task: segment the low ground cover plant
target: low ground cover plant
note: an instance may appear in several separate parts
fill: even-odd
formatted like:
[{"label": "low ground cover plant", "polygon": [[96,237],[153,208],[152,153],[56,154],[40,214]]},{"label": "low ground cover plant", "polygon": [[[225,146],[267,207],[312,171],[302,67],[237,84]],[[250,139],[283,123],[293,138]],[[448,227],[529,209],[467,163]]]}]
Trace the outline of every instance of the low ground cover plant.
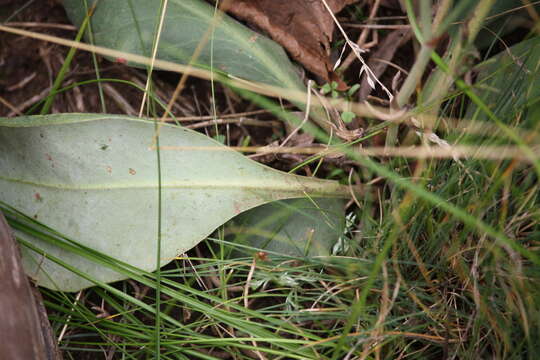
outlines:
[{"label": "low ground cover plant", "polygon": [[0,116],[0,208],[20,245],[24,269],[43,297],[54,340],[65,358],[261,359],[534,358],[540,343],[539,173],[540,59],[538,3],[515,1],[307,1],[283,8],[276,2],[178,0],[160,1],[65,0],[61,3],[5,2],[0,28],[1,63]]}]

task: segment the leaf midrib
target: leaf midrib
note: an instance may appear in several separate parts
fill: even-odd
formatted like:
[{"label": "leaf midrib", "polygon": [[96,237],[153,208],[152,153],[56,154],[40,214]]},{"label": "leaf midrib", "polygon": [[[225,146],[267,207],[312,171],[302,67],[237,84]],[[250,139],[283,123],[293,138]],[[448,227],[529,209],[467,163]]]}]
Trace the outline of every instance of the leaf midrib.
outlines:
[{"label": "leaf midrib", "polygon": [[[187,181],[162,183],[161,188],[168,189],[225,189],[229,190],[233,189],[257,191],[258,190],[274,190],[282,192],[313,192],[315,187],[315,192],[329,195],[333,194],[337,195],[346,194],[346,189],[338,185],[334,185],[323,180],[312,180],[311,186],[305,186],[305,183],[283,182],[248,184],[246,186],[246,180],[239,182],[231,182],[227,183],[214,181]],[[92,184],[80,185],[76,186],[64,184],[52,184],[35,182],[19,179],[0,176],[0,180],[15,183],[58,190],[79,191],[97,191],[120,190],[145,189],[158,189],[158,184],[143,183],[123,184],[118,183]]]}]

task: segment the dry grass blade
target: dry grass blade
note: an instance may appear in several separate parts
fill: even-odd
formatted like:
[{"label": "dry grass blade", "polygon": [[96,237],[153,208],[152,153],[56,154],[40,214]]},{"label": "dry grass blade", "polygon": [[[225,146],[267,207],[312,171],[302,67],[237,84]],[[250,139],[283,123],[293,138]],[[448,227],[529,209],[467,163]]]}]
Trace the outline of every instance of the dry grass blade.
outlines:
[{"label": "dry grass blade", "polygon": [[[471,146],[457,145],[455,146],[422,146],[400,147],[376,147],[354,148],[353,152],[362,156],[375,157],[399,157],[419,159],[444,159],[448,158],[500,160],[508,159],[512,159],[516,161],[527,162],[533,160],[527,155],[517,146]],[[289,153],[292,154],[309,154],[323,156],[327,156],[345,153],[337,147],[328,148],[314,147],[277,147],[267,146],[263,147],[251,146],[242,146],[222,148],[210,147],[166,146],[161,146],[159,150],[170,151],[230,151],[249,152],[269,154]],[[540,159],[540,145],[530,146],[536,155],[535,159]]]},{"label": "dry grass blade", "polygon": [[[111,49],[78,42],[50,35],[0,25],[0,31],[11,33],[57,44],[114,58],[119,58],[145,65],[151,65],[151,58],[127,53]],[[334,107],[342,111],[351,111],[360,116],[398,123],[404,122],[415,125],[409,120],[418,114],[404,110],[396,113],[390,109],[376,106],[366,103],[349,102],[341,99],[325,99]],[[306,100],[306,93],[299,91],[286,89],[264,84],[259,84],[230,76],[226,80],[229,85],[263,95],[285,99],[303,104]],[[192,76],[207,80],[212,79],[212,73],[206,70],[157,59],[154,63],[155,67],[164,70],[180,73],[188,73]],[[471,123],[476,128],[484,126],[481,122],[469,122],[465,119],[456,119],[423,115],[421,127],[430,128],[439,121],[459,124],[466,132]],[[42,93],[33,97],[17,108],[21,110],[46,97],[48,89],[45,89]],[[313,97],[311,106],[324,107],[319,99]],[[493,128],[491,123],[483,123],[488,127]],[[16,115],[12,113],[8,116]]]},{"label": "dry grass blade", "polygon": [[[127,53],[111,49],[73,41],[58,37],[0,25],[0,31],[3,31],[15,34],[58,44],[64,46],[71,47],[86,51],[93,52],[97,54],[114,58],[119,58],[145,65],[152,65],[152,59],[148,57]],[[300,103],[304,103],[306,99],[305,93],[300,91],[282,88],[265,84],[260,84],[229,76],[226,81],[229,85],[263,95],[285,99]],[[156,59],[153,63],[155,68],[180,73],[188,73],[193,76],[210,81],[213,77],[212,72],[207,70]],[[363,104],[355,103],[349,103],[345,101],[333,101],[329,99],[338,109],[350,109],[360,116],[365,116],[379,119],[379,115],[390,114],[388,109],[373,106],[369,107]],[[313,99],[313,106],[323,106],[315,99]],[[404,113],[395,119],[397,120],[408,117]]]}]

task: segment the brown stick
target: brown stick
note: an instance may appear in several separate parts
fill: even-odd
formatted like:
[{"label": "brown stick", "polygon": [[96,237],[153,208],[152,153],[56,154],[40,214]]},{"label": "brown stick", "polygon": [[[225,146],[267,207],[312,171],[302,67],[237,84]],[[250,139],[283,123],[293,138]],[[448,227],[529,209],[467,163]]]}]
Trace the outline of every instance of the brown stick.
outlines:
[{"label": "brown stick", "polygon": [[0,291],[0,334],[2,334],[2,343],[0,347],[0,359],[12,359],[59,360],[61,356],[52,337],[52,332],[46,314],[41,297],[34,294],[22,266],[18,247],[13,237],[12,232],[1,212],[0,213],[0,283],[2,287]]}]

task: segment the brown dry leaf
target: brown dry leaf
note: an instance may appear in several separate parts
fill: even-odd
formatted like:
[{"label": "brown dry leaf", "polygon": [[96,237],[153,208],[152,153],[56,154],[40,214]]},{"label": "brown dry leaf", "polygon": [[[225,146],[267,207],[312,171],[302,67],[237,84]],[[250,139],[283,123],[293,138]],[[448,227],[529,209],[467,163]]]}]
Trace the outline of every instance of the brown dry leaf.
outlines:
[{"label": "brown dry leaf", "polygon": [[[226,10],[230,13],[268,33],[273,39],[287,49],[293,59],[304,65],[310,71],[328,82],[337,80],[337,76],[332,72],[332,65],[329,58],[331,40],[335,25],[331,16],[321,0],[236,0],[230,2]],[[341,11],[346,6],[359,0],[325,0],[334,13]]]}]

